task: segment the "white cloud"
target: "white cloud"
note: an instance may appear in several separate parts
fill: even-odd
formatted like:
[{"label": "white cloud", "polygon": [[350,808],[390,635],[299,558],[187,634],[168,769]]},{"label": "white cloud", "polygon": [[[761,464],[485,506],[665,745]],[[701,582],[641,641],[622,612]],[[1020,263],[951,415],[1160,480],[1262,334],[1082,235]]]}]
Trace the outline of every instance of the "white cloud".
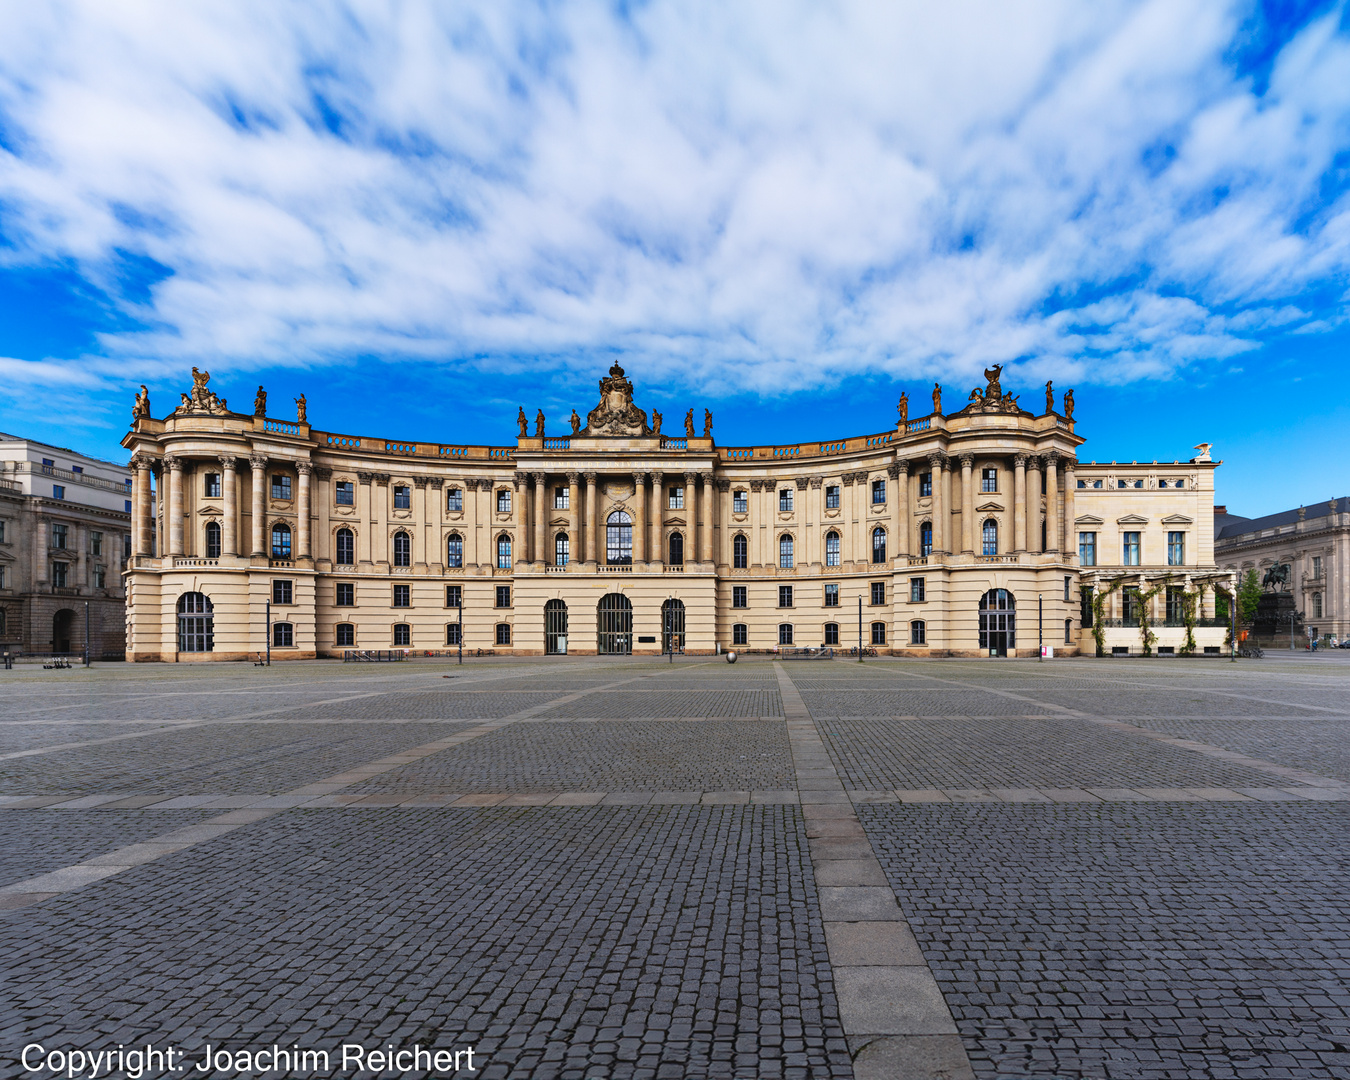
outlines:
[{"label": "white cloud", "polygon": [[1159,376],[1250,349],[1263,328],[1292,332],[1332,313],[1307,310],[1300,293],[1342,279],[1350,263],[1350,200],[1323,187],[1350,138],[1350,46],[1335,12],[1306,27],[1279,56],[1261,97],[1228,61],[1247,8],[1199,0],[920,5],[651,3],[620,19],[608,5],[252,4],[10,4],[0,24],[0,218],[10,263],[70,261],[117,296],[118,252],[147,256],[170,270],[146,300],[122,301],[149,329],[103,335],[104,375],[180,368],[189,361],[243,367],[353,357],[542,357],[545,363],[594,366],[591,349],[674,362],[691,382],[765,390],[871,369],[918,377],[969,375],[991,362],[1020,361],[1034,374],[1117,380]]}]

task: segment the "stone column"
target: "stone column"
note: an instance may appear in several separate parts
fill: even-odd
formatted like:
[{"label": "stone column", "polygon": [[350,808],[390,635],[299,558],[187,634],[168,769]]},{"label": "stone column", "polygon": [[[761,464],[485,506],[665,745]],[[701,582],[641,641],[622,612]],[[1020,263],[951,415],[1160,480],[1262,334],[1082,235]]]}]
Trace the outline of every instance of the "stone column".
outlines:
[{"label": "stone column", "polygon": [[908,461],[901,459],[888,468],[888,475],[892,482],[892,531],[893,554],[900,557],[908,557],[911,527],[910,520],[909,485]]},{"label": "stone column", "polygon": [[935,555],[946,551],[946,537],[949,524],[947,510],[944,498],[944,472],[946,464],[945,454],[938,452],[932,454],[929,459],[932,482],[931,508],[932,512],[932,553]]},{"label": "stone column", "polygon": [[359,564],[370,565],[373,561],[372,537],[375,525],[372,503],[372,486],[375,476],[374,472],[358,472],[357,507],[357,548],[356,557]]},{"label": "stone column", "polygon": [[331,547],[330,510],[332,503],[331,479],[332,471],[330,467],[314,466],[314,478],[316,485],[312,500],[317,512],[317,525],[312,543],[314,559],[332,559],[334,554]]},{"label": "stone column", "polygon": [[973,454],[960,454],[961,480],[961,553],[973,555],[975,554],[973,522],[974,514],[974,496],[972,470],[973,466]]},{"label": "stone column", "polygon": [[549,555],[549,546],[547,540],[548,526],[547,475],[543,472],[532,473],[535,489],[534,512],[534,532],[535,538],[532,562],[544,564],[556,561],[556,555],[552,560]]},{"label": "stone column", "polygon": [[649,547],[650,556],[649,561],[664,564],[664,549],[662,544],[665,506],[664,473],[659,471],[652,472],[652,511],[649,515],[651,519],[651,537]]},{"label": "stone column", "polygon": [[702,513],[699,553],[699,562],[706,564],[713,564],[713,548],[715,501],[712,472],[701,473],[702,489],[701,507]]},{"label": "stone column", "polygon": [[583,475],[587,486],[586,505],[586,549],[587,561],[599,565],[604,561],[599,539],[597,475],[594,471],[586,471]]},{"label": "stone column", "polygon": [[297,559],[312,559],[311,496],[311,478],[313,467],[309,462],[297,462],[298,490],[297,508],[298,522],[296,555]]},{"label": "stone column", "polygon": [[1026,468],[1028,458],[1026,454],[1017,454],[1014,458],[1014,491],[1013,495],[1014,527],[1013,547],[1015,552],[1025,552],[1027,547],[1027,495]]},{"label": "stone column", "polygon": [[633,560],[635,564],[647,561],[646,539],[647,535],[646,488],[646,474],[640,471],[632,473],[635,487],[634,503],[635,511],[633,529]]},{"label": "stone column", "polygon": [[1064,540],[1061,545],[1061,550],[1067,561],[1075,561],[1077,557],[1076,529],[1075,522],[1076,478],[1075,471],[1077,461],[1073,458],[1066,458],[1064,464],[1063,529]]},{"label": "stone column", "polygon": [[568,530],[570,550],[569,557],[571,561],[585,563],[585,546],[579,530],[580,512],[580,501],[579,474],[575,469],[566,473],[569,491]]},{"label": "stone column", "polygon": [[165,456],[164,462],[169,471],[169,495],[167,515],[167,525],[169,536],[169,555],[181,557],[184,553],[183,516],[183,461],[174,455]]},{"label": "stone column", "polygon": [[410,536],[411,546],[410,559],[412,566],[424,568],[427,562],[428,543],[426,534],[427,528],[426,477],[413,477],[411,502],[413,516],[411,522],[407,527]]},{"label": "stone column", "polygon": [[265,545],[265,490],[267,457],[259,453],[250,454],[251,478],[251,557],[264,557],[268,554]]},{"label": "stone column", "polygon": [[1044,478],[1046,496],[1047,550],[1056,552],[1061,551],[1059,509],[1058,479],[1057,474],[1059,453],[1051,450],[1045,457],[1046,464]]},{"label": "stone column", "polygon": [[[732,531],[731,482],[728,478],[718,478],[716,482],[719,498],[718,520],[720,524],[719,535],[719,563],[729,567],[732,563],[731,540]],[[815,484],[819,485],[818,478]]]},{"label": "stone column", "polygon": [[222,468],[222,537],[221,552],[223,556],[238,557],[238,538],[239,516],[237,481],[238,460],[232,455],[224,455],[219,458]]},{"label": "stone column", "polygon": [[513,554],[513,562],[530,562],[531,558],[534,538],[533,533],[529,526],[529,474],[523,471],[515,471],[513,478],[512,517],[519,527],[516,531],[516,547]]},{"label": "stone column", "polygon": [[153,461],[149,455],[139,454],[132,463],[136,470],[135,491],[135,512],[134,527],[135,535],[133,549],[138,556],[153,556],[152,467]]},{"label": "stone column", "polygon": [[953,553],[958,542],[958,538],[952,520],[952,509],[955,504],[953,494],[955,472],[950,459],[944,453],[942,476],[942,498],[944,514],[943,534],[944,538],[944,552],[949,555]]},{"label": "stone column", "polygon": [[1041,536],[1041,498],[1043,491],[1043,477],[1040,458],[1033,456],[1027,461],[1030,469],[1027,478],[1027,503],[1029,508],[1027,518],[1027,550],[1034,555],[1042,553]]},{"label": "stone column", "polygon": [[444,573],[446,551],[443,534],[439,527],[439,523],[442,519],[444,503],[443,491],[444,477],[430,477],[425,480],[427,490],[424,496],[424,518],[426,562],[433,568],[433,573]]},{"label": "stone column", "polygon": [[686,499],[686,519],[688,523],[685,533],[684,557],[686,565],[698,561],[699,520],[697,490],[697,473],[690,471],[683,474],[684,478]]},{"label": "stone column", "polygon": [[374,473],[375,486],[372,492],[371,506],[372,518],[372,557],[375,562],[390,565],[391,561],[390,547],[389,512],[390,508],[388,488],[391,478],[390,473]]}]

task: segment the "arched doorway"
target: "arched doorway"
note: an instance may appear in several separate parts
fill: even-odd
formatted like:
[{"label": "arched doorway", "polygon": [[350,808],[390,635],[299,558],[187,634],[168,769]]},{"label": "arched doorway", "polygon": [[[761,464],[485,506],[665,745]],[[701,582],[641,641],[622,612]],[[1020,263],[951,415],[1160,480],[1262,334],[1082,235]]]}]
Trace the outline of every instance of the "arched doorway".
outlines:
[{"label": "arched doorway", "polygon": [[599,654],[631,654],[633,617],[631,601],[621,593],[610,593],[603,596],[597,606],[597,650]]},{"label": "arched doorway", "polygon": [[992,589],[985,593],[979,601],[979,647],[989,655],[1006,656],[1015,648],[1015,599],[1010,591],[1003,589]]},{"label": "arched doorway", "polygon": [[207,596],[199,592],[190,592],[182,595],[177,604],[178,638],[178,652],[206,652],[213,651],[214,640],[213,625],[213,605]]},{"label": "arched doorway", "polygon": [[567,654],[568,614],[566,603],[560,599],[552,599],[547,602],[544,609],[545,625],[545,654]]},{"label": "arched doorway", "polygon": [[685,606],[680,599],[669,599],[662,604],[662,652],[683,652],[685,645]]},{"label": "arched doorway", "polygon": [[57,653],[68,653],[72,651],[72,643],[75,613],[72,609],[61,609],[55,613],[53,621],[53,639],[52,652]]}]

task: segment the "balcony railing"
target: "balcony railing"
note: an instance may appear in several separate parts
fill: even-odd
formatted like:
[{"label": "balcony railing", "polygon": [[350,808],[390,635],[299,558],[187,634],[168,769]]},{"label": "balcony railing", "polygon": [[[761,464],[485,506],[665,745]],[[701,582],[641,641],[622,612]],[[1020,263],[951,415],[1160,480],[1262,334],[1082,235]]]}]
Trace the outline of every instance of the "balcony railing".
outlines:
[{"label": "balcony railing", "polygon": [[69,482],[116,492],[129,496],[132,490],[126,483],[109,480],[83,473],[51,466],[26,463],[30,474],[47,476]]},{"label": "balcony railing", "polygon": [[543,449],[548,450],[570,450],[570,437],[545,437],[543,440]]}]

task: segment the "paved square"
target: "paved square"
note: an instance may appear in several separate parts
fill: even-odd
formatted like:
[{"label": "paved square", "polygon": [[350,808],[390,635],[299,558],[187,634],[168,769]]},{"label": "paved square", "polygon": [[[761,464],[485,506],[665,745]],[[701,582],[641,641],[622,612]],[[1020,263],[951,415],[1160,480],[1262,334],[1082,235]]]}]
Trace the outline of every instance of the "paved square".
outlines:
[{"label": "paved square", "polygon": [[207,1047],[236,1055],[278,1046],[331,1054],[330,1076],[377,1075],[340,1066],[340,1048],[475,1051],[458,1076],[551,1078],[818,1077],[1332,1078],[1350,1074],[1350,659],[1335,655],[1259,661],[852,662],[596,659],[281,665],[123,666],[69,672],[5,671],[0,712],[0,1074],[22,1076],[22,1047],[98,1050],[152,1041],[199,1061]]}]

